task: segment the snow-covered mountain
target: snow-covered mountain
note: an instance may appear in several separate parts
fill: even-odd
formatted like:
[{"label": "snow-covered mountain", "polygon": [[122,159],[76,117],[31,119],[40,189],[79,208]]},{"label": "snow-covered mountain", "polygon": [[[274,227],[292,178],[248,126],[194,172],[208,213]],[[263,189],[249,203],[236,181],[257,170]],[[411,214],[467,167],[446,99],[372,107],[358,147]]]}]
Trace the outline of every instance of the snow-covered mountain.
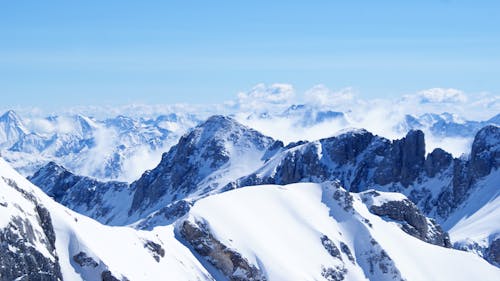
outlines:
[{"label": "snow-covered mountain", "polygon": [[156,168],[146,172],[137,180],[130,184],[111,182],[103,183],[91,178],[75,175],[53,162],[43,167],[30,178],[32,182],[42,187],[44,191],[61,203],[81,213],[107,224],[120,225],[128,224],[151,215],[150,219],[164,217],[164,213],[184,208],[188,201],[219,192],[230,182],[252,172],[264,164],[265,160],[277,152],[282,143],[265,136],[254,130],[240,124],[230,117],[213,116],[180,138],[179,142],[163,155],[161,161]]},{"label": "snow-covered mountain", "polygon": [[[272,158],[257,171],[230,184],[232,188],[243,186],[262,184],[286,184],[298,182],[322,182],[330,180],[337,180],[349,190],[357,192],[372,189],[402,193],[421,208],[425,214],[435,219],[452,233],[452,241],[456,243],[456,247],[473,250],[493,263],[498,264],[500,224],[493,222],[498,216],[500,211],[498,203],[499,190],[500,142],[500,126],[489,125],[479,131],[474,140],[469,158],[454,158],[442,149],[435,149],[426,156],[424,134],[420,131],[410,131],[407,136],[399,140],[392,141],[376,136],[364,130],[350,131],[337,136],[313,142],[303,143],[288,149]],[[472,228],[479,233],[473,237],[460,231],[470,231],[470,224],[477,224],[479,220],[488,220],[491,224],[481,224],[482,228]]]},{"label": "snow-covered mountain", "polygon": [[53,161],[79,174],[107,180],[117,179],[126,181],[135,179],[147,169],[151,169],[159,163],[162,153],[175,143],[182,134],[200,121],[192,115],[186,114],[174,114],[157,116],[153,118],[133,118],[122,116],[99,120],[79,114],[66,116],[51,116],[44,118],[30,118],[22,119],[14,111],[9,111],[0,118],[0,149],[3,157],[24,175],[31,175],[42,166]]},{"label": "snow-covered mountain", "polygon": [[[113,225],[132,225],[140,229],[152,229],[159,225],[170,224],[188,213],[194,202],[204,197],[241,187],[265,184],[288,184],[300,182],[314,182],[319,183],[337,181],[350,192],[362,192],[371,189],[387,192],[398,192],[409,198],[425,215],[433,219],[451,233],[451,243],[457,248],[470,250],[485,258],[493,264],[498,264],[500,225],[495,221],[498,217],[500,130],[499,126],[489,125],[481,129],[475,136],[469,157],[456,158],[442,149],[436,149],[426,155],[425,137],[422,131],[411,131],[403,138],[392,141],[363,130],[349,130],[332,137],[310,142],[291,143],[286,146],[247,127],[228,117],[213,116],[183,136],[177,144],[164,154],[159,165],[131,184],[112,182],[100,182],[90,178],[77,176],[52,162],[29,179],[59,202],[102,223]],[[404,209],[407,203],[393,207],[398,211]]]},{"label": "snow-covered mountain", "polygon": [[[130,182],[138,178],[144,171],[154,168],[161,161],[161,155],[177,142],[182,135],[220,109],[216,108],[199,111],[187,108],[182,111],[139,117],[121,115],[99,119],[89,117],[83,114],[39,116],[20,116],[11,110],[0,116],[0,151],[3,157],[25,176],[29,176],[46,164],[52,161],[77,174],[97,178],[101,180],[117,180]],[[370,118],[348,110],[343,112],[331,107],[317,106],[309,104],[295,104],[284,108],[241,111],[229,108],[222,110],[243,124],[287,143],[305,140],[311,141],[330,136],[340,130],[353,127],[366,129],[384,137],[391,139],[402,137],[408,130],[422,130],[427,136],[427,149],[431,150],[436,147],[443,147],[456,156],[469,150],[474,135],[481,128],[490,124],[500,125],[499,116],[483,121],[469,121],[455,114],[424,114],[419,116],[403,115],[397,118],[384,118],[384,126],[376,125],[380,122],[366,122]]]},{"label": "snow-covered mountain", "polygon": [[72,211],[54,201],[16,172],[2,159],[0,159],[0,236],[1,240],[0,263],[0,280],[156,280],[160,277],[175,280],[212,280],[209,274],[200,263],[182,243],[175,238],[174,226],[165,226],[149,232],[139,231],[126,227],[111,227],[102,225],[95,221]]},{"label": "snow-covered mountain", "polygon": [[0,280],[157,280],[161,278],[176,280],[469,280],[499,280],[500,270],[471,253],[446,248],[447,236],[436,223],[422,215],[415,206],[401,194],[372,191],[349,193],[336,182],[327,182],[320,184],[304,183],[281,186],[276,185],[247,187],[209,196],[196,202],[186,214],[171,223],[148,230],[138,230],[131,227],[109,227],[74,212],[57,203],[15,171],[0,158],[0,236],[2,240],[0,256]]}]

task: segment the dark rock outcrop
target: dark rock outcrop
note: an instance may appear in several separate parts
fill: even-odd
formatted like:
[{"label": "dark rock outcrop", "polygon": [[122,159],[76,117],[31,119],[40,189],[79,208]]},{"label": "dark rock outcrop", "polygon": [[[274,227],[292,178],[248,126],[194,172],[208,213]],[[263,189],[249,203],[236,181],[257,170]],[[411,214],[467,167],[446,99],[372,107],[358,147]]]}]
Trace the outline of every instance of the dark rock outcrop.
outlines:
[{"label": "dark rock outcrop", "polygon": [[427,219],[421,212],[415,204],[405,198],[404,200],[398,201],[388,201],[379,206],[375,205],[370,206],[369,210],[374,214],[397,221],[401,225],[401,229],[407,233],[423,241],[436,245],[451,248],[451,243],[448,234],[442,230],[442,228],[433,220]]},{"label": "dark rock outcrop", "polygon": [[151,241],[147,240],[149,241],[145,241],[144,246],[146,248],[152,253],[154,259],[158,262],[159,262],[161,257],[162,259],[165,255],[165,251],[163,247],[159,244],[155,242]]},{"label": "dark rock outcrop", "polygon": [[114,181],[106,182],[102,182],[92,178],[76,175],[53,162],[49,162],[32,176],[27,178],[33,183],[38,186],[48,195],[59,203],[80,213],[93,218],[103,223],[108,223],[112,217],[111,210],[118,204],[124,204],[124,202],[115,202],[104,199],[106,196],[113,197],[121,193],[129,193],[128,184],[124,182],[118,182]]},{"label": "dark rock outcrop", "polygon": [[267,279],[261,270],[248,262],[243,256],[234,250],[229,248],[216,239],[210,232],[206,223],[200,222],[194,223],[187,220],[181,223],[180,235],[191,245],[196,252],[224,274],[228,278],[233,281],[262,281]]},{"label": "dark rock outcrop", "polygon": [[321,242],[323,246],[332,257],[342,260],[341,254],[338,248],[332,240],[325,235],[324,234],[321,238]]},{"label": "dark rock outcrop", "polygon": [[439,148],[435,148],[430,154],[429,153],[424,163],[424,167],[426,172],[429,177],[433,177],[444,170],[450,166],[453,160],[453,158],[451,154]]},{"label": "dark rock outcrop", "polygon": [[328,281],[341,281],[345,279],[345,276],[347,272],[347,269],[344,267],[336,266],[338,267],[332,267],[326,268],[324,267],[323,266],[321,275]]},{"label": "dark rock outcrop", "polygon": [[340,242],[340,247],[341,251],[345,254],[352,263],[355,264],[355,260],[350,249],[347,244],[343,243],[345,242]]},{"label": "dark rock outcrop", "polygon": [[487,254],[486,259],[491,263],[497,266],[498,267],[500,267],[500,238],[496,238],[498,239],[494,239],[490,244],[486,252],[487,252]]},{"label": "dark rock outcrop", "polygon": [[[13,204],[10,208],[17,208],[21,213],[26,214],[26,217],[12,217],[9,222],[0,232],[0,278],[3,280],[20,280],[17,278],[22,278],[22,280],[41,280],[43,281],[62,280],[62,275],[57,254],[55,248],[55,233],[49,211],[44,206],[40,205],[35,196],[18,187],[17,183],[10,179],[2,178],[2,180],[16,190],[20,192],[22,196],[34,206],[31,210],[23,210],[18,204]],[[43,247],[43,253],[40,247]]]},{"label": "dark rock outcrop", "polygon": [[79,252],[79,253],[73,256],[73,261],[79,265],[81,267],[91,267],[95,268],[99,266],[99,263],[92,258],[88,256],[85,252]]},{"label": "dark rock outcrop", "polygon": [[135,191],[129,213],[140,212],[162,200],[168,203],[182,199],[187,195],[193,192],[202,190],[207,192],[218,187],[209,185],[199,186],[202,181],[211,182],[207,178],[214,172],[220,170],[223,166],[228,164],[230,157],[235,156],[229,147],[238,147],[244,155],[245,151],[261,151],[263,157],[270,157],[269,151],[278,151],[280,144],[256,131],[240,124],[231,118],[222,116],[212,116],[205,122],[196,127],[190,132],[182,137],[176,145],[163,155],[160,164],[154,169],[145,173],[140,179],[133,183],[132,187]]},{"label": "dark rock outcrop", "polygon": [[421,170],[425,160],[425,146],[424,135],[422,131],[409,131],[405,138],[393,141],[388,154],[384,159],[377,170],[379,171],[378,175],[375,180],[376,183],[383,185],[393,182],[400,182],[403,186],[408,187],[418,176]]},{"label": "dark rock outcrop", "polygon": [[473,142],[470,157],[470,169],[473,176],[477,178],[486,176],[490,173],[492,169],[497,169],[500,164],[500,127],[492,125],[483,128],[478,132]]}]

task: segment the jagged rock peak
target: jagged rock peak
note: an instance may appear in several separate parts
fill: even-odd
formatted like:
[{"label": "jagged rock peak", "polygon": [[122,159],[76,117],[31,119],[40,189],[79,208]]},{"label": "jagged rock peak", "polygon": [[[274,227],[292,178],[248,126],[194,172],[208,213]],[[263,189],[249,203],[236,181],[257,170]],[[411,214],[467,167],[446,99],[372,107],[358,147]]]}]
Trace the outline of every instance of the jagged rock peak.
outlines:
[{"label": "jagged rock peak", "polygon": [[474,139],[474,143],[473,144],[479,145],[480,143],[484,143],[485,145],[492,146],[500,144],[500,126],[494,125],[488,125],[479,130]]},{"label": "jagged rock peak", "polygon": [[491,171],[491,169],[495,169],[499,167],[500,161],[500,127],[495,125],[489,125],[482,128],[476,135],[473,142],[471,151],[470,160],[471,169],[475,176],[482,177],[489,174]]},{"label": "jagged rock peak", "polygon": [[[232,163],[237,162],[241,159],[245,159],[246,173],[250,173],[260,165],[263,158],[270,157],[266,152],[275,142],[272,138],[265,136],[259,132],[239,123],[231,117],[216,115],[211,117],[180,138],[179,143],[163,154],[160,164],[154,169],[146,173],[132,185],[136,190],[129,214],[136,210],[146,208],[159,202],[162,197],[163,203],[167,204],[196,192],[206,192],[219,188],[228,182],[219,182],[219,178],[223,178],[224,171],[228,172]],[[219,174],[211,176],[216,170]],[[198,186],[203,181],[203,186]]]},{"label": "jagged rock peak", "polygon": [[0,116],[0,121],[7,121],[21,123],[21,119],[17,114],[16,112],[12,110],[9,110],[4,113],[4,114]]}]

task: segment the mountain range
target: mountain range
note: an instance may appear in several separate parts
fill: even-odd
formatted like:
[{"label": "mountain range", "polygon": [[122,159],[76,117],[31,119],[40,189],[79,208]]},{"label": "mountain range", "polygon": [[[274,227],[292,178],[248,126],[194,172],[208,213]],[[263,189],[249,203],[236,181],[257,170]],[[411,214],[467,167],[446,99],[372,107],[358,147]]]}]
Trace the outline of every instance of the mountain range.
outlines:
[{"label": "mountain range", "polygon": [[[48,233],[63,244],[51,246],[49,237],[33,239],[46,242],[29,250],[53,254],[45,263],[32,266],[50,267],[57,278],[94,281],[97,275],[104,280],[157,280],[152,276],[175,276],[176,280],[299,280],[310,278],[320,280],[468,280],[472,278],[495,281],[500,275],[499,263],[500,249],[499,201],[500,126],[488,125],[476,132],[469,155],[456,158],[440,148],[426,153],[424,132],[412,129],[402,139],[390,140],[363,130],[346,130],[328,138],[287,144],[264,135],[228,116],[212,116],[183,135],[176,144],[163,154],[160,163],[133,182],[102,181],[73,173],[51,161],[27,180],[3,163],[5,186],[18,193],[35,194],[31,204],[44,206],[52,219],[54,231],[46,231],[39,210],[13,215],[4,223],[4,232],[20,225],[18,218],[34,217],[42,230],[34,233]],[[5,206],[23,206],[7,196],[3,196]],[[120,258],[120,251],[137,254],[137,258]],[[91,236],[115,237],[111,243],[106,238],[91,240]],[[11,251],[15,246],[10,245],[8,254],[15,260],[17,251]],[[77,238],[68,240],[68,230]],[[456,264],[465,265],[458,270]]]},{"label": "mountain range", "polygon": [[[3,157],[23,175],[29,176],[49,162],[54,162],[77,174],[91,177],[102,180],[117,180],[130,182],[136,179],[146,170],[154,168],[160,162],[162,153],[178,142],[182,135],[207,118],[210,111],[191,111],[175,112],[146,117],[118,116],[98,119],[81,114],[71,115],[51,115],[47,117],[20,116],[11,110],[0,116],[0,151]],[[228,114],[240,122],[255,129],[260,130],[273,125],[286,123],[285,131],[276,130],[268,132],[275,138],[285,140],[286,144],[302,140],[312,140],[330,136],[340,130],[364,126],[352,112],[341,112],[326,108],[321,108],[306,104],[296,104],[282,110],[239,113]],[[481,128],[490,124],[500,125],[500,119],[498,115],[484,121],[470,121],[453,114],[446,113],[438,114],[429,113],[418,116],[405,115],[395,120],[387,120],[383,131],[377,130],[378,134],[390,139],[404,136],[408,130],[422,130],[428,137],[427,146],[431,148],[442,146],[448,147],[455,156],[468,152],[474,135]],[[291,138],[286,138],[290,131],[302,132]],[[458,148],[450,148],[450,143],[460,143]]]}]

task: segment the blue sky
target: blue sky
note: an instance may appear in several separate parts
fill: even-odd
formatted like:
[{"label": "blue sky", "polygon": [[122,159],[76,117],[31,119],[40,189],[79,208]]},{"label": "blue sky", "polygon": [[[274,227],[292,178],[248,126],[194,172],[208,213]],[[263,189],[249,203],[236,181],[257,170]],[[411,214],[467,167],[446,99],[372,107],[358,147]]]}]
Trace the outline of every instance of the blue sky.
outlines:
[{"label": "blue sky", "polygon": [[233,98],[237,92],[247,90],[257,83],[292,83],[299,93],[319,83],[335,89],[352,86],[363,97],[393,97],[433,87],[450,87],[460,89],[470,94],[485,91],[500,94],[500,1],[355,1],[242,1],[0,1],[0,92],[3,106],[28,106],[51,107],[79,105],[142,103],[204,103],[219,102]]}]

